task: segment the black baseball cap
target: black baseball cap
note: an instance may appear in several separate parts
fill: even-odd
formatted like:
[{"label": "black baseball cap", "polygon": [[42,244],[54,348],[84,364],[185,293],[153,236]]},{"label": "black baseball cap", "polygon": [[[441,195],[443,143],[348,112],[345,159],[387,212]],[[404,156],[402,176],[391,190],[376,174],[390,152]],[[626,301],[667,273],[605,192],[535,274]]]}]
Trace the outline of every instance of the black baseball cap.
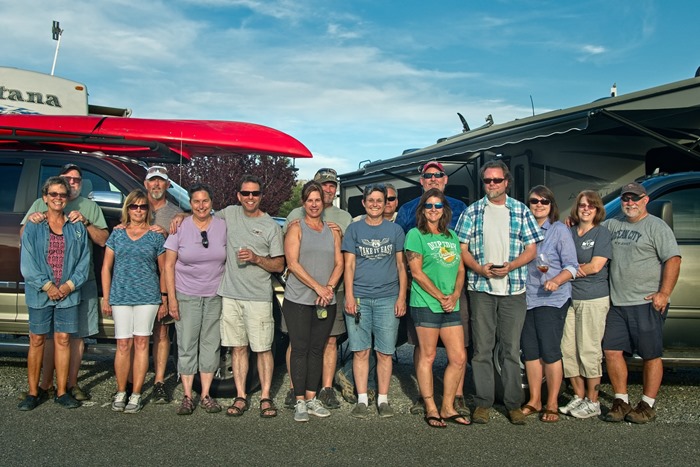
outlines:
[{"label": "black baseball cap", "polygon": [[62,167],[60,172],[59,175],[63,175],[68,172],[72,170],[77,170],[82,178],[82,170],[76,165],[72,163],[68,163]]}]

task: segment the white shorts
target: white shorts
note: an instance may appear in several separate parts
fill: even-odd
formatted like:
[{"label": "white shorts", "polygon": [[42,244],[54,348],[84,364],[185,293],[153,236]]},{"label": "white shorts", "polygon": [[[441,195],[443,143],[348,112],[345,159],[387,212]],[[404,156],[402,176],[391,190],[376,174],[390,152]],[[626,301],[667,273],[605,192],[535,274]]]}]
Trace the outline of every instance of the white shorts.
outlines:
[{"label": "white shorts", "polygon": [[114,322],[115,334],[115,339],[127,339],[136,336],[151,336],[159,305],[130,305],[112,306],[112,314]]}]

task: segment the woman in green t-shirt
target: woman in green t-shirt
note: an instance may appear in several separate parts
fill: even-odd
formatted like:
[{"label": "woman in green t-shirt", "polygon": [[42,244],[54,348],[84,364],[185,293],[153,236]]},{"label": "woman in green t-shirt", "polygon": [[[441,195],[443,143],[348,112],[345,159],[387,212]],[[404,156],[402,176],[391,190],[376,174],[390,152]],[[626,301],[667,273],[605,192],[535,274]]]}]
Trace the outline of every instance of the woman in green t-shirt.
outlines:
[{"label": "woman in green t-shirt", "polygon": [[[446,420],[463,426],[471,423],[467,416],[460,415],[454,408],[454,400],[459,381],[466,363],[463,332],[459,311],[459,297],[464,283],[465,271],[460,254],[460,245],[456,234],[447,227],[450,223],[452,212],[444,193],[437,189],[430,189],[423,194],[416,209],[417,227],[410,230],[406,235],[405,252],[412,276],[410,305],[412,318],[415,324],[421,351],[416,370],[421,395],[425,402],[425,422],[433,428],[444,428]],[[433,397],[433,364],[439,337],[442,341],[447,352],[448,362],[444,376],[444,389],[441,408],[439,412]]]}]

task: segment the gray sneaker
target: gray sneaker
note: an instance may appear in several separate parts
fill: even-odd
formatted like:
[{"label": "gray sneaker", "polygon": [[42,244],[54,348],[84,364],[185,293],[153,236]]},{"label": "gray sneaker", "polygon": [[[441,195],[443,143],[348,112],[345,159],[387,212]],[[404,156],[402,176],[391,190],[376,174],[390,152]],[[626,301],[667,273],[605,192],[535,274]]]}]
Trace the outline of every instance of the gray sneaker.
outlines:
[{"label": "gray sneaker", "polygon": [[574,410],[578,408],[580,404],[582,404],[584,400],[579,397],[578,395],[574,395],[574,398],[568,403],[565,406],[559,407],[559,412],[565,415],[569,415]]},{"label": "gray sneaker", "polygon": [[599,416],[601,413],[600,402],[593,402],[586,397],[577,407],[570,411],[570,415],[576,418],[581,419],[585,419]]},{"label": "gray sneaker", "polygon": [[309,422],[309,415],[307,409],[307,405],[305,401],[301,400],[297,400],[295,407],[294,418],[295,422]]},{"label": "gray sneaker", "polygon": [[394,409],[390,406],[388,402],[385,402],[378,405],[378,413],[381,418],[386,418],[393,417],[394,415]]},{"label": "gray sneaker", "polygon": [[368,414],[368,408],[366,404],[362,403],[357,403],[353,408],[350,413],[350,415],[356,418],[363,419],[367,418]]},{"label": "gray sneaker", "polygon": [[126,406],[127,398],[127,392],[117,392],[114,396],[111,406],[111,410],[117,412],[123,412]]},{"label": "gray sneaker", "polygon": [[318,395],[318,400],[323,404],[325,408],[330,409],[336,409],[340,407],[340,404],[332,387],[322,388]]},{"label": "gray sneaker", "polygon": [[330,416],[330,411],[324,407],[324,405],[319,399],[315,398],[306,401],[306,407],[309,415],[313,415],[317,417],[324,418]]},{"label": "gray sneaker", "polygon": [[127,404],[124,409],[124,413],[134,414],[139,412],[143,408],[141,394],[136,393],[132,393],[129,399]]}]

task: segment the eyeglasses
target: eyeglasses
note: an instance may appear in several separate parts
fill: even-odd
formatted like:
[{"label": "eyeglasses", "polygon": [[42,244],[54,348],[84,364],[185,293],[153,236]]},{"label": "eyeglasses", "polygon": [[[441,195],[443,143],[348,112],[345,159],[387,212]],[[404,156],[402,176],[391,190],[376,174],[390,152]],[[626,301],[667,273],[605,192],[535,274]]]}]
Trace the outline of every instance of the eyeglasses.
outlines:
[{"label": "eyeglasses", "polygon": [[69,183],[79,183],[83,180],[82,179],[81,177],[75,177],[63,175],[60,176],[67,181]]},{"label": "eyeglasses", "polygon": [[208,238],[207,231],[202,231],[200,232],[202,240],[202,245],[204,248],[208,248],[209,244]]},{"label": "eyeglasses", "polygon": [[424,206],[426,210],[429,210],[434,208],[437,209],[443,209],[444,206],[443,203],[425,203]]},{"label": "eyeglasses", "polygon": [[437,172],[433,173],[424,173],[420,176],[424,179],[430,179],[435,178],[440,179],[444,177],[446,173],[442,172]]},{"label": "eyeglasses", "polygon": [[254,191],[247,191],[241,190],[243,191],[239,191],[239,194],[244,197],[247,197],[252,195],[253,197],[257,197],[261,195],[261,191],[258,190]]},{"label": "eyeglasses", "polygon": [[497,184],[503,183],[502,182],[506,179],[502,178],[484,178],[483,181],[484,184],[487,185],[492,183]]},{"label": "eyeglasses", "polygon": [[395,196],[389,196],[385,199],[389,202],[392,202],[397,200],[397,197]]},{"label": "eyeglasses", "polygon": [[145,211],[148,209],[148,204],[129,204],[128,207],[129,210],[132,211],[140,210]]},{"label": "eyeglasses", "polygon": [[647,195],[633,195],[627,194],[622,196],[621,197],[621,201],[624,202],[628,202],[630,201],[637,202],[639,201]]},{"label": "eyeglasses", "polygon": [[578,206],[579,209],[586,209],[590,210],[597,209],[597,208],[595,205],[583,203],[579,203]]},{"label": "eyeglasses", "polygon": [[52,198],[67,199],[68,195],[67,193],[63,192],[48,192],[47,195]]},{"label": "eyeglasses", "polygon": [[529,203],[533,205],[540,204],[544,206],[547,206],[551,204],[551,200],[546,199],[542,199],[530,198],[529,201]]}]

